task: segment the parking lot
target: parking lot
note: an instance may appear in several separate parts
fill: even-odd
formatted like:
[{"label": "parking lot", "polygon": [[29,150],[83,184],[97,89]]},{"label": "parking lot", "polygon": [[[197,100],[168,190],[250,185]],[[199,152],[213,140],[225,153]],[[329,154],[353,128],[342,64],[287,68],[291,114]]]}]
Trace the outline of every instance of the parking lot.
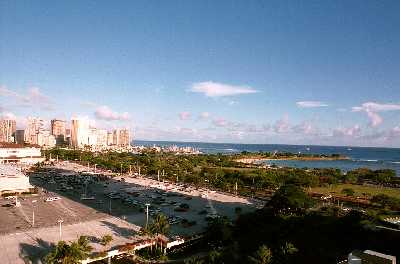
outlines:
[{"label": "parking lot", "polygon": [[[38,194],[19,195],[18,198],[0,198],[0,237],[4,244],[13,244],[14,252],[8,252],[5,246],[4,253],[11,263],[17,259],[21,260],[22,251],[29,256],[31,251],[37,256],[41,256],[42,241],[48,244],[56,242],[60,237],[58,233],[59,220],[62,220],[63,232],[62,239],[71,239],[76,238],[80,235],[91,235],[112,233],[115,238],[115,245],[126,242],[132,239],[133,231],[126,235],[124,230],[137,230],[146,225],[146,203],[149,209],[149,223],[157,213],[164,213],[168,218],[171,228],[171,236],[178,235],[182,237],[189,236],[204,231],[209,219],[219,216],[225,216],[234,219],[238,216],[238,212],[247,212],[255,209],[259,204],[248,199],[192,187],[186,185],[163,182],[143,177],[120,176],[108,177],[106,172],[96,173],[89,171],[86,167],[70,163],[62,162],[53,166],[46,167],[43,171],[29,174],[30,183],[38,188]],[[118,228],[128,224],[129,228]],[[19,244],[25,247],[18,249]],[[116,223],[107,225],[110,221]]]},{"label": "parking lot", "polygon": [[[17,201],[21,204],[17,208],[15,205],[15,198],[0,200],[0,234],[16,232],[34,228],[47,227],[57,225],[57,220],[63,220],[65,224],[69,224],[83,222],[95,219],[106,217],[107,215],[98,211],[93,208],[85,206],[78,202],[61,196],[57,193],[40,191],[38,195],[27,195],[19,196]],[[50,202],[46,201],[50,197],[59,197],[59,200]]]},{"label": "parking lot", "polygon": [[126,220],[135,225],[144,226],[146,222],[146,204],[149,204],[149,222],[157,213],[163,213],[168,217],[171,228],[172,234],[183,235],[190,235],[203,231],[207,224],[207,219],[219,216],[225,216],[234,219],[239,211],[243,212],[254,210],[254,204],[245,199],[224,194],[213,192],[184,185],[175,185],[171,183],[163,183],[151,179],[125,176],[110,178],[88,172],[86,167],[70,163],[60,163],[55,166],[46,168],[43,172],[30,174],[30,181],[32,185],[39,187],[39,194],[18,197],[20,204],[19,208],[14,206],[14,199],[0,201],[0,233],[7,233],[34,228],[47,227],[57,225],[57,221],[61,219],[67,224],[83,222],[101,218],[111,214]]},{"label": "parking lot", "polygon": [[[137,225],[144,226],[146,221],[146,204],[149,204],[149,220],[158,213],[163,213],[169,218],[172,234],[183,235],[190,235],[203,231],[207,224],[207,219],[219,216],[227,216],[232,219],[237,218],[238,208],[243,212],[254,210],[254,206],[246,199],[199,189],[184,185],[175,185],[171,183],[164,183],[146,178],[130,177],[126,176],[110,178],[95,175],[85,167],[72,163],[60,163],[53,167],[49,167],[45,172],[31,175],[31,184],[38,186],[51,193],[46,196],[58,196],[63,198],[57,201],[41,203],[49,207],[56,207],[50,211],[63,213],[63,217],[72,222],[89,220],[107,214],[119,217]],[[29,208],[26,213],[29,214]]]}]

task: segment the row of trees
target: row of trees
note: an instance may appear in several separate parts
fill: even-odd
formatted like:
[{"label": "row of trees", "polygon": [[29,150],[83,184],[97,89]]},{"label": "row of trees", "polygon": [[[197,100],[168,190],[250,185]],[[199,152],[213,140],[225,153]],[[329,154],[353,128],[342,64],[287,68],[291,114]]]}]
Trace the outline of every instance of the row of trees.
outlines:
[{"label": "row of trees", "polygon": [[344,173],[341,170],[332,168],[314,169],[286,168],[278,168],[270,170],[266,170],[261,168],[243,168],[244,165],[235,161],[236,155],[223,155],[219,154],[211,155],[176,155],[169,153],[146,153],[135,155],[128,153],[118,153],[114,152],[102,153],[95,153],[76,150],[52,149],[46,153],[47,157],[51,153],[53,158],[57,156],[62,159],[72,160],[84,163],[97,164],[98,167],[111,170],[115,172],[127,172],[131,169],[133,172],[137,172],[139,166],[143,174],[154,175],[160,171],[164,171],[163,179],[172,181],[176,181],[178,175],[180,182],[189,183],[202,186],[207,186],[226,191],[230,191],[237,187],[239,193],[247,194],[268,189],[274,190],[285,184],[290,183],[304,187],[312,187],[342,183],[347,183],[358,184],[366,182],[387,185],[393,185],[400,184],[400,180],[395,174],[394,170],[380,170],[358,169]]}]

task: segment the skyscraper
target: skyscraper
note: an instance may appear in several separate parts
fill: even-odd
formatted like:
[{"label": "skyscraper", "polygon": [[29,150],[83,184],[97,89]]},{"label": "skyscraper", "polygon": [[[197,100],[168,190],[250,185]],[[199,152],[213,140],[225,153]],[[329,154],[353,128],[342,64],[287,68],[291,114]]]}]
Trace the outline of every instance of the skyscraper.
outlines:
[{"label": "skyscraper", "polygon": [[63,120],[62,120],[55,119],[51,120],[51,133],[56,139],[56,145],[62,145],[65,143],[66,135],[66,122]]},{"label": "skyscraper", "polygon": [[15,120],[7,119],[2,119],[4,120],[0,120],[0,142],[9,142],[7,143],[15,142],[16,123],[16,121]]},{"label": "skyscraper", "polygon": [[25,142],[32,144],[38,144],[38,141],[37,134],[41,133],[44,129],[44,122],[43,120],[39,118],[35,118],[29,117],[28,120],[27,128],[26,129],[24,135]]},{"label": "skyscraper", "polygon": [[88,120],[84,118],[73,118],[71,121],[71,146],[75,148],[83,148],[85,145],[89,145],[89,120]]},{"label": "skyscraper", "polygon": [[108,132],[107,135],[107,145],[109,146],[113,145],[113,132]]},{"label": "skyscraper", "polygon": [[96,143],[98,147],[106,147],[107,145],[107,138],[108,134],[107,130],[101,129],[97,129],[96,133],[97,135],[97,143]]},{"label": "skyscraper", "polygon": [[130,131],[127,129],[117,129],[113,131],[113,145],[124,147],[130,146]]},{"label": "skyscraper", "polygon": [[129,129],[121,129],[119,132],[119,140],[118,145],[124,147],[130,146],[130,142],[131,138],[130,137],[130,133]]}]

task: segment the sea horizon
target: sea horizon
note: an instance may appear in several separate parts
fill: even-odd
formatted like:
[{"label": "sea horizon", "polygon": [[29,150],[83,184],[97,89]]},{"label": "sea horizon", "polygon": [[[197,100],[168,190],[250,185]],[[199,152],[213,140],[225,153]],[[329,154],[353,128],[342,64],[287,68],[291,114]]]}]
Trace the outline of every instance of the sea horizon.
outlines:
[{"label": "sea horizon", "polygon": [[135,146],[135,142],[155,142],[168,143],[172,143],[176,142],[176,143],[205,144],[220,144],[241,145],[272,145],[293,146],[308,146],[313,147],[311,146],[318,147],[335,147],[356,148],[364,148],[385,149],[395,149],[400,151],[400,146],[398,147],[380,146],[369,146],[347,145],[334,145],[312,144],[299,144],[277,143],[246,143],[224,142],[220,142],[198,141],[190,141],[168,140],[152,140],[140,139],[136,139],[131,141]]}]

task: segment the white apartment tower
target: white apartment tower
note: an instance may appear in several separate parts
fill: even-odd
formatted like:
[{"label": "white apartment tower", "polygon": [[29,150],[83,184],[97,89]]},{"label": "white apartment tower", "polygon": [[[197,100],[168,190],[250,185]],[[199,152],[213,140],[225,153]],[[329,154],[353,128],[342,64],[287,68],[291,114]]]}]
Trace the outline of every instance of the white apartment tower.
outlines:
[{"label": "white apartment tower", "polygon": [[113,131],[113,145],[124,147],[130,146],[130,131],[127,129],[117,129]]},{"label": "white apartment tower", "polygon": [[89,120],[84,118],[73,118],[71,121],[71,146],[75,148],[82,148],[87,145],[89,145],[89,137],[90,131],[89,124]]}]

